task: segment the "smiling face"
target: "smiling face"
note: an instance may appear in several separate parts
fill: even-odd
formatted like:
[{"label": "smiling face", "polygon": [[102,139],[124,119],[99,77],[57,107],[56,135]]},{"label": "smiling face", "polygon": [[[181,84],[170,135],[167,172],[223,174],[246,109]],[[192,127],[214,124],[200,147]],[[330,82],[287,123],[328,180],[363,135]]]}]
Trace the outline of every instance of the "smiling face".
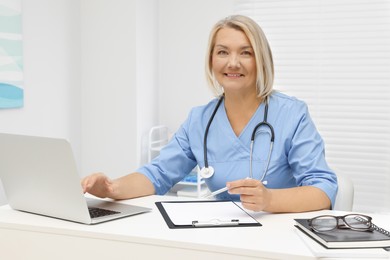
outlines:
[{"label": "smiling face", "polygon": [[236,92],[238,93],[249,92],[256,92],[256,63],[254,51],[246,35],[242,31],[227,27],[218,30],[215,39],[215,43],[212,54],[212,70],[216,79],[224,89],[225,94]]}]

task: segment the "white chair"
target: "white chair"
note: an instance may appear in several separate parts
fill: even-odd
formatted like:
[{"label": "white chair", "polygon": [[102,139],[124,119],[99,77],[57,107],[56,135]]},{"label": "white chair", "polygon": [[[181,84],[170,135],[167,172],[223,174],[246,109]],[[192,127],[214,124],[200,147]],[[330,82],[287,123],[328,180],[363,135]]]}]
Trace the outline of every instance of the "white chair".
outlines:
[{"label": "white chair", "polygon": [[354,195],[354,186],[352,181],[347,175],[340,173],[336,171],[338,182],[338,192],[335,200],[335,204],[333,208],[334,210],[347,211],[352,211],[353,207]]}]

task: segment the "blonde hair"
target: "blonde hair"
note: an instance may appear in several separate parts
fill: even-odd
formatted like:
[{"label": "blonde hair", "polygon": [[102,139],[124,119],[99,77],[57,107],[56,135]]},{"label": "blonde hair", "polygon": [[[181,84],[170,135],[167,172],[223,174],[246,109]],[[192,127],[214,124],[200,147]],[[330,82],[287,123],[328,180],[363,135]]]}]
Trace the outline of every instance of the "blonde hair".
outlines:
[{"label": "blonde hair", "polygon": [[247,36],[254,51],[256,63],[257,75],[256,87],[258,97],[265,99],[272,93],[274,77],[274,68],[272,54],[268,41],[264,33],[258,24],[249,17],[241,15],[233,15],[221,20],[215,24],[210,33],[207,52],[206,55],[206,78],[212,90],[216,96],[220,96],[223,92],[223,88],[216,80],[212,70],[212,56],[215,44],[216,36],[219,30],[226,27],[235,29],[243,32]]}]

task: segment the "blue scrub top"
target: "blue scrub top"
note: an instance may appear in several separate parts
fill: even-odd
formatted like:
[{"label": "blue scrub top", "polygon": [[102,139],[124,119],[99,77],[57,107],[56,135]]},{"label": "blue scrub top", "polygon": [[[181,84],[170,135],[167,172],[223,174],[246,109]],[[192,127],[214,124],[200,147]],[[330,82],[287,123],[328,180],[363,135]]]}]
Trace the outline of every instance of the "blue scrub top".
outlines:
[{"label": "blue scrub top", "polygon": [[[324,143],[311,118],[306,104],[302,101],[278,92],[273,92],[269,99],[269,105],[267,121],[273,126],[275,133],[274,145],[267,174],[264,179],[267,183],[266,188],[287,188],[301,186],[315,186],[324,191],[334,205],[335,198],[337,191],[337,178],[335,174],[329,167],[325,160]],[[215,99],[204,106],[196,107],[192,109],[187,119],[181,126],[167,145],[161,150],[160,155],[150,163],[136,170],[150,179],[154,186],[157,194],[164,194],[169,191],[172,186],[183,179],[197,164],[202,168],[204,164],[203,142],[205,129],[219,99]],[[208,164],[216,169],[214,175],[205,181],[211,191],[225,187],[226,182],[249,177],[250,140],[254,127],[264,119],[264,104],[261,104],[238,138],[234,132],[227,117],[223,101],[212,122],[208,133],[207,146]],[[268,127],[260,127],[256,133],[253,151],[253,178],[260,179],[263,174],[267,162],[270,144],[270,131]],[[226,192],[219,195],[217,199],[228,199],[239,200],[239,195],[231,195]]]}]

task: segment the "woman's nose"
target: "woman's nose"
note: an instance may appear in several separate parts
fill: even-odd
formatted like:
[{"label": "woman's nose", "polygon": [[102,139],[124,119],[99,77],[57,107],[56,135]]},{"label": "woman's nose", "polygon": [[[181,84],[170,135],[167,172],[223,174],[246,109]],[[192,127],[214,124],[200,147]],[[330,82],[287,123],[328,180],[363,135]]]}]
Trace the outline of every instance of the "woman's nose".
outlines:
[{"label": "woman's nose", "polygon": [[240,61],[238,55],[230,55],[228,62],[228,67],[231,68],[239,68],[240,66]]}]

